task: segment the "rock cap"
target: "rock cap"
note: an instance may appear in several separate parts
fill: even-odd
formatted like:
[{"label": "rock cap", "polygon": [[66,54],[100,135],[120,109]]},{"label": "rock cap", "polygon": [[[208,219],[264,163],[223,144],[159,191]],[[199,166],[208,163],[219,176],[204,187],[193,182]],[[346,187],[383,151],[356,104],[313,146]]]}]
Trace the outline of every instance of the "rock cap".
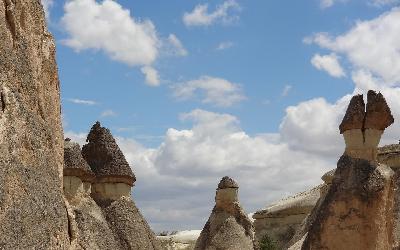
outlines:
[{"label": "rock cap", "polygon": [[64,142],[64,168],[63,172],[64,176],[75,176],[80,178],[84,181],[89,182],[93,182],[95,178],[94,174],[87,163],[82,156],[80,147],[78,143],[71,142],[70,138],[66,138]]},{"label": "rock cap", "polygon": [[222,178],[218,185],[218,189],[235,188],[239,188],[238,184],[231,178],[227,176],[226,176]]},{"label": "rock cap", "polygon": [[385,99],[381,93],[377,93],[374,91],[370,90],[367,95],[368,103],[367,101],[366,114],[364,128],[367,129],[371,128],[372,129],[384,130],[391,125],[394,121],[391,111]]},{"label": "rock cap", "polygon": [[367,103],[366,107],[363,99],[363,95],[357,95],[353,96],[348,107],[345,115],[339,127],[341,135],[347,130],[358,129],[363,129],[361,130],[369,129],[384,130],[391,125],[394,121],[391,111],[385,99],[381,93],[377,93],[373,90],[369,90],[367,96]]},{"label": "rock cap", "polygon": [[342,134],[347,130],[358,129],[363,129],[364,120],[365,114],[365,104],[363,99],[363,95],[357,95],[353,96],[350,102],[345,115],[339,127],[341,135]]},{"label": "rock cap", "polygon": [[87,144],[82,147],[82,154],[97,177],[97,182],[108,182],[125,183],[132,186],[136,179],[125,157],[116,142],[109,129],[101,126],[100,122],[96,122],[92,127],[87,137]]}]

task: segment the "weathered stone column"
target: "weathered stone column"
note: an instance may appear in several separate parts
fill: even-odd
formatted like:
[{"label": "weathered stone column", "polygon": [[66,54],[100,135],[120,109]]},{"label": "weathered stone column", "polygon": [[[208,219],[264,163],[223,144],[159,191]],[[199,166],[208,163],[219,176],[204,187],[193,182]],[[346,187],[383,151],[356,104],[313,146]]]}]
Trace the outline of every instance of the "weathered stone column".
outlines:
[{"label": "weathered stone column", "polygon": [[238,185],[234,180],[226,176],[220,182],[217,189],[215,199],[216,204],[196,243],[195,249],[198,250],[226,249],[233,250],[250,250],[254,249],[254,228],[252,223],[244,212],[239,203],[238,196]]},{"label": "weathered stone column", "polygon": [[116,239],[123,249],[137,249],[156,250],[161,249],[160,245],[151,229],[131,198],[131,190],[136,180],[136,178],[118,145],[108,129],[101,127],[100,123],[96,122],[92,127],[87,138],[87,144],[83,146],[82,151],[83,156],[90,166],[93,171],[97,176],[92,188],[92,196],[103,211],[107,221]]},{"label": "weathered stone column", "polygon": [[364,110],[364,103],[361,95],[353,97],[340,127],[340,131],[344,136],[346,144],[346,150],[338,162],[331,186],[316,213],[315,219],[310,227],[301,249],[352,249],[356,250],[391,249],[393,245],[393,234],[394,173],[390,167],[377,162],[377,146],[384,129],[393,123],[393,118],[384,98],[380,93],[369,91],[366,112]]}]

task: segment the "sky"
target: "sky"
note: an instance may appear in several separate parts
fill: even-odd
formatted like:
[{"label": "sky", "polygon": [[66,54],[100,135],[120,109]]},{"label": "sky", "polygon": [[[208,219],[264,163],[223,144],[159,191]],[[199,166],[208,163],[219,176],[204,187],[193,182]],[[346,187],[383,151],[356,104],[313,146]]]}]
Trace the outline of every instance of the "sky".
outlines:
[{"label": "sky", "polygon": [[[214,203],[215,190],[220,179],[227,174],[239,182],[240,203],[248,213],[257,211],[282,198],[311,188],[321,183],[321,175],[335,167],[338,159],[344,150],[344,143],[338,128],[351,96],[373,89],[384,94],[396,119],[400,117],[400,13],[399,0],[271,0],[265,1],[219,0],[210,1],[183,0],[43,0],[49,28],[55,37],[61,89],[64,134],[82,145],[91,126],[98,120],[113,133],[137,177],[133,193],[134,200],[154,231],[201,229],[208,218]],[[385,133],[380,145],[398,142],[400,132],[399,125],[396,121]]]}]

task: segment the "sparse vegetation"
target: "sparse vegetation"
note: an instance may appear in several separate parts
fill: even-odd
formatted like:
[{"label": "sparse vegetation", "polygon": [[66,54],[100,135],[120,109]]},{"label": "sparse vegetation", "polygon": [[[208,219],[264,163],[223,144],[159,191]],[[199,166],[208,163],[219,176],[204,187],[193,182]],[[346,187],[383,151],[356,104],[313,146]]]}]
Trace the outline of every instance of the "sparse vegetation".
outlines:
[{"label": "sparse vegetation", "polygon": [[278,250],[276,243],[272,238],[267,235],[264,235],[260,242],[260,250]]}]

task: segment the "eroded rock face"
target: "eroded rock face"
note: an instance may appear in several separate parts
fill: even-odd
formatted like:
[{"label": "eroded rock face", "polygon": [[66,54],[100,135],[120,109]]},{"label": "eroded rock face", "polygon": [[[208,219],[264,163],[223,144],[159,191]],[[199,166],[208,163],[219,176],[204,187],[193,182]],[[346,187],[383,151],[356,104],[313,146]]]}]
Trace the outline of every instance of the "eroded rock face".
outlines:
[{"label": "eroded rock face", "polygon": [[385,165],[376,165],[369,161],[362,159],[355,159],[343,154],[339,161],[338,165],[332,185],[318,210],[315,221],[312,225],[301,249],[391,249],[393,241],[392,235],[393,221],[392,214],[394,198],[394,188],[393,171]]},{"label": "eroded rock face", "polygon": [[320,185],[310,190],[296,194],[276,202],[263,210],[257,211],[253,216],[256,235],[256,239],[260,241],[267,235],[270,239],[274,241],[279,250],[287,248],[288,244],[295,234],[301,227],[303,222],[310,213],[316,204],[320,196],[321,189],[325,185]]},{"label": "eroded rock face", "polygon": [[62,193],[63,153],[63,138],[60,111],[59,83],[55,55],[55,45],[52,37],[47,29],[43,9],[39,0],[1,0],[0,7],[0,160],[0,249],[64,249],[69,246],[68,225],[68,219]]},{"label": "eroded rock face", "polygon": [[216,249],[227,250],[242,250],[253,249],[255,248],[254,235],[254,228],[251,221],[244,212],[239,203],[237,196],[237,192],[238,186],[235,181],[228,177],[224,177],[219,184],[216,194],[216,205],[213,209],[209,219],[203,229],[199,237],[196,242],[195,249],[200,250],[212,250]]}]

